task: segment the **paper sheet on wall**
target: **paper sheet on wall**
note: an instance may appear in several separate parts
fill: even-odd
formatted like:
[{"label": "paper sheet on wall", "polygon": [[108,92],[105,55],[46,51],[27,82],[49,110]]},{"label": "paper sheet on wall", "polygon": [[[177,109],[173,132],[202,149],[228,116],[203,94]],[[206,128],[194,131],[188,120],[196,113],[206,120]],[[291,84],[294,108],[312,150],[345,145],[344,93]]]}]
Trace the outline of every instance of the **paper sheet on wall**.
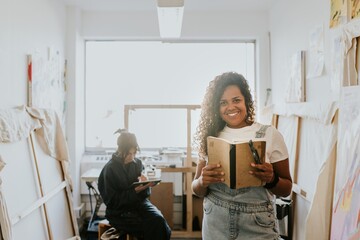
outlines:
[{"label": "paper sheet on wall", "polygon": [[318,25],[320,26],[315,27],[311,33],[310,34],[310,41],[309,54],[307,59],[309,68],[308,71],[307,78],[312,78],[321,76],[324,66],[324,30],[322,25]]},{"label": "paper sheet on wall", "polygon": [[305,89],[304,62],[305,52],[303,51],[299,51],[292,56],[291,55],[290,64],[290,73],[289,80],[287,88],[287,90],[285,93],[285,101],[288,102],[304,102],[305,100]]},{"label": "paper sheet on wall", "polygon": [[29,100],[31,103],[31,107],[51,109],[55,110],[61,122],[62,129],[65,129],[66,96],[66,91],[64,71],[62,73],[61,58],[59,51],[56,51],[49,47],[47,54],[43,51],[38,51],[31,55],[30,55],[32,60],[31,65],[31,76],[30,78],[32,83],[31,86],[31,99]]}]

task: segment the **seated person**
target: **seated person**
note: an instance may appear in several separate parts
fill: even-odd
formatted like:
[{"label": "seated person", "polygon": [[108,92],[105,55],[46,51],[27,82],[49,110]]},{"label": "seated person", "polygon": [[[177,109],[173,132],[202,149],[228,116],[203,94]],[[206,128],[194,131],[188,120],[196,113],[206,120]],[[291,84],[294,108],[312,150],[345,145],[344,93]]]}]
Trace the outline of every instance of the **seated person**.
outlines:
[{"label": "seated person", "polygon": [[120,135],[117,141],[118,148],[109,161],[104,167],[101,172],[98,181],[98,188],[101,196],[106,206],[106,217],[111,225],[119,231],[124,231],[132,235],[148,240],[169,240],[171,235],[171,230],[161,212],[150,202],[148,198],[151,192],[151,188],[154,183],[148,183],[144,185],[132,186],[132,182],[145,181],[146,177],[142,173],[143,168],[142,161],[135,156],[139,148],[135,135],[124,130],[120,130]]}]

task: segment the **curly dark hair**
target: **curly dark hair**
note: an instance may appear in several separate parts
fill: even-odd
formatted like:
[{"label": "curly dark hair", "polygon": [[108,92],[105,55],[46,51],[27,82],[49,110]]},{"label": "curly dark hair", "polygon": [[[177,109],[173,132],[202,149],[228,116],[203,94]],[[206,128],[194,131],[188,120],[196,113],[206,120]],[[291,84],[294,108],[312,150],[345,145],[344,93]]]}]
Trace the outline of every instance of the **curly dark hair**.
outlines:
[{"label": "curly dark hair", "polygon": [[197,145],[200,157],[201,156],[207,155],[207,136],[218,136],[219,132],[225,127],[226,123],[221,117],[219,110],[220,108],[220,99],[224,92],[226,87],[233,85],[238,86],[241,92],[245,99],[245,103],[247,111],[247,115],[245,121],[246,123],[251,124],[254,122],[255,114],[255,110],[254,103],[247,80],[240,74],[233,72],[227,72],[215,77],[215,79],[210,82],[207,88],[201,107],[201,111],[199,123],[194,137],[195,145]]}]

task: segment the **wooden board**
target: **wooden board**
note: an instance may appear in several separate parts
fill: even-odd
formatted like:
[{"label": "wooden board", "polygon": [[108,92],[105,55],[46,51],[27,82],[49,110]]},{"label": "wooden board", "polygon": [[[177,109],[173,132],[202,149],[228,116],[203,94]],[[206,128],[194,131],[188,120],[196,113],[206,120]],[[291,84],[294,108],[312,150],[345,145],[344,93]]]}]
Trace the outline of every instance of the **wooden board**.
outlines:
[{"label": "wooden board", "polygon": [[161,211],[168,224],[172,229],[173,227],[173,198],[174,200],[173,193],[173,183],[171,182],[161,182],[161,183],[151,189],[150,201]]}]

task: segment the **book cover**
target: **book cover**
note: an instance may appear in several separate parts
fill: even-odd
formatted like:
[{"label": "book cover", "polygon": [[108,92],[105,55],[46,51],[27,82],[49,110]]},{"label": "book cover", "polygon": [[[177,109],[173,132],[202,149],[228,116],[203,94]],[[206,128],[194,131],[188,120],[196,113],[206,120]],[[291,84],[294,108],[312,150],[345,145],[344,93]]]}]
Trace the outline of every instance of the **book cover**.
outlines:
[{"label": "book cover", "polygon": [[[230,142],[230,141],[220,138],[213,137],[209,136],[207,139],[208,155],[208,163],[220,163],[222,167],[222,171],[225,173],[224,178],[225,178],[225,182],[230,188],[235,189],[252,186],[260,186],[264,185],[264,182],[249,173],[249,171],[258,171],[257,169],[253,168],[250,164],[255,162],[254,156],[249,144],[249,142],[239,141]],[[253,146],[256,150],[259,156],[260,163],[265,163],[265,158],[266,142],[261,140],[256,140],[256,138],[253,142]]]}]

